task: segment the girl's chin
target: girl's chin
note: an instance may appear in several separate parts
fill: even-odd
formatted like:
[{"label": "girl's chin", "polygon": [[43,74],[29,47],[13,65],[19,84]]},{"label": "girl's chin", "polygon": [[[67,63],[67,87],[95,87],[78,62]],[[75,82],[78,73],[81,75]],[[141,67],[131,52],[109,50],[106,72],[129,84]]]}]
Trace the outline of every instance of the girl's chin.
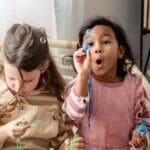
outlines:
[{"label": "girl's chin", "polygon": [[103,68],[102,62],[101,64],[96,64],[94,68],[99,71],[100,70]]},{"label": "girl's chin", "polygon": [[105,70],[103,70],[102,66],[100,66],[98,65],[94,67],[94,71],[96,74],[100,74]]},{"label": "girl's chin", "polygon": [[97,78],[105,78],[106,76],[106,74],[104,70],[100,69],[96,69],[93,71],[93,75]]}]

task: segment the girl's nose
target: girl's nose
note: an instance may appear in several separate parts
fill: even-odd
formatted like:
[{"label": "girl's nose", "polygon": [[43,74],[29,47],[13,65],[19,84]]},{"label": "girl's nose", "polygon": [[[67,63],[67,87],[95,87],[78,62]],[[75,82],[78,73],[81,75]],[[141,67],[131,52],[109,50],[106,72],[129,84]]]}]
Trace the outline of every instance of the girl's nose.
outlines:
[{"label": "girl's nose", "polygon": [[98,49],[100,50],[97,49],[96,48],[95,53],[102,53],[102,50]]},{"label": "girl's nose", "polygon": [[95,48],[94,52],[97,53],[102,53],[102,46],[101,48],[100,44],[96,44],[94,48]]},{"label": "girl's nose", "polygon": [[19,92],[23,86],[23,85],[21,81],[16,81],[15,87],[14,91],[15,89],[15,92]]}]

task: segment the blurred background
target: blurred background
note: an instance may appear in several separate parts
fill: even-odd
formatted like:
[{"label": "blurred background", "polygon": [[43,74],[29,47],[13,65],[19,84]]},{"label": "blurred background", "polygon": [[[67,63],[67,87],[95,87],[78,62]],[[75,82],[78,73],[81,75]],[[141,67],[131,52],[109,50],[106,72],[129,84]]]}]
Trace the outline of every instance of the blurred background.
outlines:
[{"label": "blurred background", "polygon": [[[145,75],[149,80],[150,72],[150,62],[149,58],[150,52],[150,47],[149,20],[150,16],[149,5],[149,0],[0,0],[0,37],[1,45],[7,29],[14,23],[27,23],[33,26],[42,27],[46,28],[47,33],[49,39],[58,40],[62,40],[77,41],[78,30],[83,22],[88,18],[95,15],[103,15],[107,17],[110,17],[122,25],[126,32],[133,51],[136,62],[138,66]],[[74,50],[70,49],[54,48],[50,48],[53,55],[62,73],[67,81],[71,80],[74,74],[71,65],[64,65],[61,63],[63,56],[73,54]]]}]

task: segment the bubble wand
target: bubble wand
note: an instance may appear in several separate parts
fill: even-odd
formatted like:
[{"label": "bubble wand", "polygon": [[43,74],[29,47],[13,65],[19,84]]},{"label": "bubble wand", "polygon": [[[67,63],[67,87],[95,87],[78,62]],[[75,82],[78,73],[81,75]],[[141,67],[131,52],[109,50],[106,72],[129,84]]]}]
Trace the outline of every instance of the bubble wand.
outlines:
[{"label": "bubble wand", "polygon": [[[87,43],[86,42],[83,46],[83,52],[85,52],[85,53],[90,49],[90,45]],[[87,40],[90,36],[90,30],[88,28],[85,33],[85,40]]]},{"label": "bubble wand", "polygon": [[[88,78],[88,93],[89,101],[87,109],[88,114],[88,118],[86,119],[88,119],[87,126],[90,130],[91,125],[90,118],[91,118],[92,108],[92,75],[90,74]],[[83,50],[85,53],[90,49],[90,45],[86,42],[83,46]],[[85,33],[85,40],[87,40],[91,35],[90,36],[90,31],[88,28]]]}]

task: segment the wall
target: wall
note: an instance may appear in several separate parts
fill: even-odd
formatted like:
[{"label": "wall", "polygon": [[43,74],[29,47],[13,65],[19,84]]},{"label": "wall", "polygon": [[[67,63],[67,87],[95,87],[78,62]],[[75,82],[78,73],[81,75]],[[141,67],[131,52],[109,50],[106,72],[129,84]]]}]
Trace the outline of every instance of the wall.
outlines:
[{"label": "wall", "polygon": [[[122,25],[127,33],[136,61],[139,66],[140,56],[140,45],[141,23],[141,0],[63,0],[63,4],[61,0],[21,0],[23,1],[17,0],[0,0],[1,3],[0,8],[0,16],[1,20],[0,27],[0,40],[1,40],[9,25],[16,22],[26,22],[38,26],[42,26],[46,27],[48,32],[51,28],[51,32],[49,33],[50,37],[57,38],[63,40],[77,40],[77,36],[78,30],[83,21],[91,16],[98,15],[110,16],[116,20]],[[147,55],[148,49],[150,46],[150,35],[145,35],[143,39],[143,63],[144,65]],[[59,50],[59,53],[65,54],[74,52],[69,50],[67,51],[63,50]],[[56,11],[56,16],[54,15]]]},{"label": "wall", "polygon": [[[143,69],[145,64],[147,58],[148,52],[148,51],[150,48],[150,33],[148,34],[143,35]],[[149,70],[149,77],[150,75],[150,59],[149,57],[149,61],[147,69]]]},{"label": "wall", "polygon": [[1,17],[0,26],[0,40],[3,39],[7,30],[12,24],[17,23],[27,23],[33,26],[41,27],[45,27],[50,38],[52,37],[56,38],[57,36],[56,26],[55,9],[55,0],[12,0],[0,0],[0,19]]}]

